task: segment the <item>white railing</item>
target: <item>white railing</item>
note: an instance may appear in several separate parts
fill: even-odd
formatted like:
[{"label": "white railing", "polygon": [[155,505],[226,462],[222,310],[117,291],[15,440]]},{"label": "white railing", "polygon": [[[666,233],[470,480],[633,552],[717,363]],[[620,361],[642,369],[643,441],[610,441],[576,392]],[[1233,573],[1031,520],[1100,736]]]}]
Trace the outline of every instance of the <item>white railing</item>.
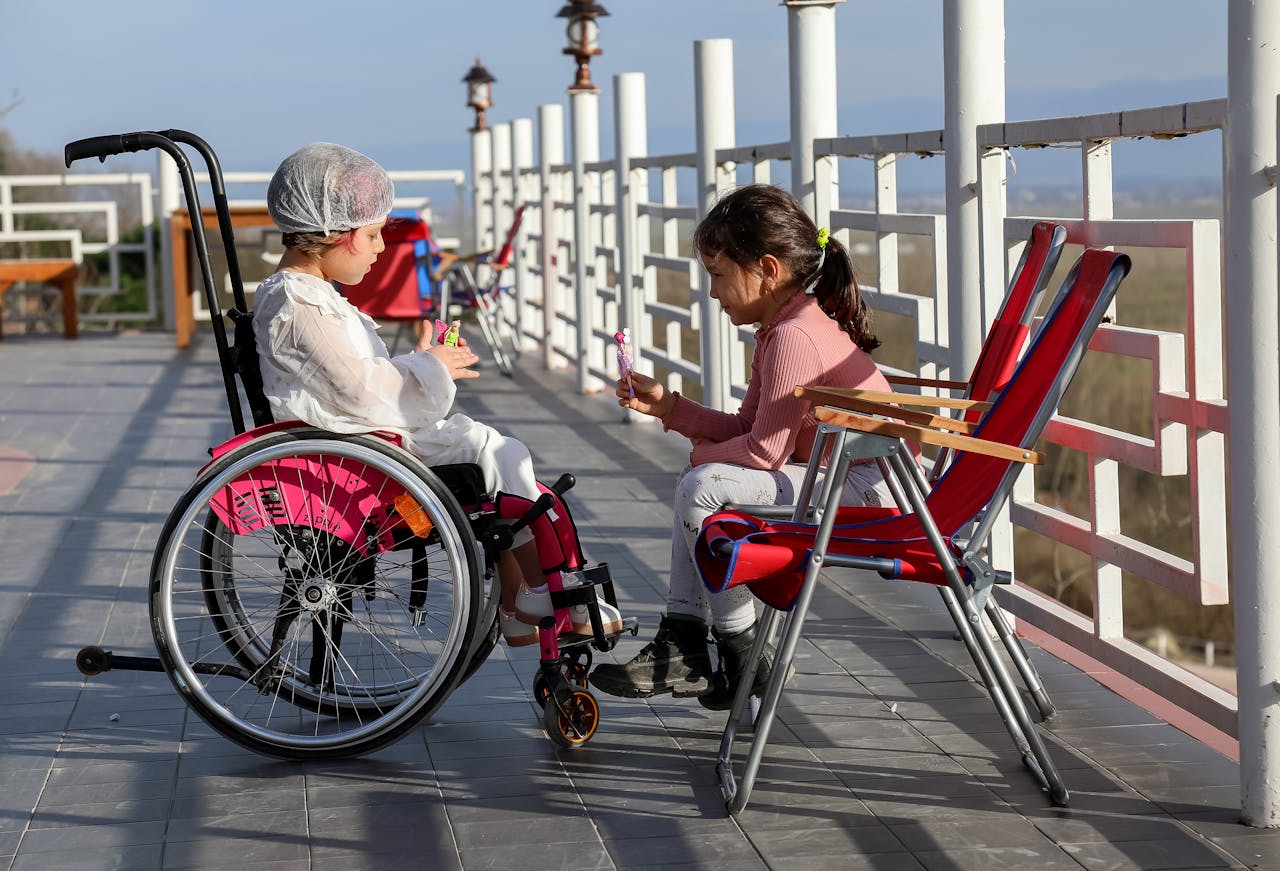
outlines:
[{"label": "white railing", "polygon": [[[151,321],[157,316],[157,283],[154,259],[153,186],[151,175],[138,173],[0,175],[0,243],[57,242],[66,244],[66,258],[80,264],[86,255],[108,253],[108,267],[105,284],[77,285],[77,297],[105,297],[122,293],[121,256],[141,257],[144,271],[146,308],[138,311],[80,312],[80,321]],[[136,198],[139,221],[143,230],[142,242],[121,242],[120,202],[114,198],[105,200],[61,200],[45,202],[17,202],[13,191],[24,188],[89,187],[123,188],[122,199]],[[60,229],[19,229],[23,216],[39,216]],[[68,216],[76,216],[75,226],[66,226]]]},{"label": "white railing", "polygon": [[[1115,324],[1102,326],[1090,349],[1148,362],[1151,372],[1152,438],[1140,436],[1084,421],[1056,418],[1046,430],[1046,440],[1085,454],[1090,471],[1089,510],[1083,518],[1037,501],[1033,472],[1025,472],[1014,494],[1010,514],[1015,524],[1062,543],[1090,558],[1093,615],[1081,615],[1023,584],[1013,587],[1015,613],[1053,638],[1135,679],[1226,734],[1237,735],[1237,702],[1231,693],[1165,660],[1126,637],[1122,575],[1127,571],[1200,606],[1228,604],[1225,452],[1227,412],[1223,350],[1221,228],[1217,220],[1114,220],[1111,143],[1120,139],[1181,137],[1224,128],[1226,102],[1217,100],[1081,117],[979,126],[978,139],[985,167],[1013,149],[1073,146],[1081,152],[1084,220],[1054,219],[1067,226],[1069,243],[1136,249],[1178,249],[1185,254],[1186,301],[1181,331],[1161,332]],[[1190,489],[1190,560],[1167,552],[1122,533],[1120,467],[1127,467],[1157,476],[1187,476]],[[986,226],[1002,226],[1002,240],[1026,238],[1034,218],[994,220],[1003,215],[1005,183],[1002,172],[996,180],[982,175],[983,212],[992,217]]]},{"label": "white railing", "polygon": [[[1025,629],[1059,650],[1070,648],[1155,691],[1224,736],[1242,735],[1235,696],[1139,645],[1125,621],[1122,575],[1133,575],[1200,606],[1229,604],[1227,514],[1228,385],[1224,368],[1224,252],[1245,243],[1227,238],[1221,221],[1186,214],[1163,220],[1116,219],[1110,143],[1126,138],[1173,139],[1219,130],[1226,145],[1226,99],[1080,117],[976,125],[978,156],[961,189],[942,188],[945,200],[977,197],[978,271],[983,279],[973,300],[948,287],[948,253],[965,237],[941,215],[900,211],[896,166],[907,155],[943,155],[944,131],[812,139],[816,209],[847,242],[852,234],[872,237],[876,265],[863,290],[873,308],[914,322],[908,367],[921,376],[963,378],[957,371],[957,310],[976,307],[984,324],[993,318],[1032,223],[1047,219],[1066,225],[1069,244],[1183,251],[1186,298],[1180,328],[1156,330],[1116,321],[1101,328],[1092,342],[1093,351],[1141,362],[1151,370],[1150,385],[1133,401],[1151,405],[1151,434],[1132,433],[1101,423],[1058,417],[1049,425],[1045,439],[1083,457],[1089,471],[1088,504],[1083,517],[1037,499],[1033,473],[1019,481],[1009,513],[1012,524],[1082,553],[1089,561],[1093,614],[1081,614],[1021,583],[1006,601]],[[629,312],[637,360],[675,389],[697,388],[730,409],[743,397],[751,329],[729,330],[725,360],[706,360],[706,331],[724,326],[699,293],[704,277],[688,246],[688,232],[705,207],[694,187],[710,184],[712,194],[734,183],[771,180],[775,163],[804,152],[794,142],[722,147],[690,153],[650,155],[628,144],[626,156],[586,162],[577,193],[589,197],[589,222],[580,222],[569,242],[561,220],[551,249],[531,230],[529,258],[558,264],[555,275],[527,272],[525,298],[542,300],[541,321],[525,335],[543,339],[548,359],[576,365],[594,389],[614,376],[614,364],[607,338]],[[1044,147],[1073,148],[1078,154],[1084,214],[1008,217],[1005,163],[1015,151]],[[1184,477],[1190,492],[1189,557],[1171,553],[1125,533],[1121,525],[1122,468],[1157,477]],[[529,162],[528,177],[540,180],[541,197],[526,202],[570,217],[577,204],[562,199],[566,175],[574,167],[557,152],[557,164]],[[874,201],[869,209],[840,205],[839,160],[866,159],[874,166]],[[907,238],[929,250],[932,287],[904,287],[898,272],[900,247]],[[616,116],[644,118],[642,74],[614,77]],[[994,538],[993,557],[1001,567],[1013,568],[1012,526]],[[563,143],[563,115],[543,106],[538,120],[557,125],[540,137]],[[575,276],[586,276],[591,309],[581,311],[572,285]],[[695,45],[695,91],[711,56]],[[1274,396],[1256,426],[1276,427]],[[712,177],[687,186],[683,176],[713,166]],[[1241,657],[1251,652],[1252,638],[1236,639]],[[632,76],[639,81],[639,108],[634,103]],[[708,98],[700,92],[695,102],[705,114]],[[708,117],[697,116],[700,144]],[[732,91],[722,112],[733,118]],[[1216,175],[1221,164],[1205,166],[1204,176]],[[551,317],[563,330],[547,330]]]},{"label": "white railing", "polygon": [[[107,284],[76,286],[79,297],[105,297],[122,293],[120,256],[139,256],[143,259],[146,285],[146,309],[134,311],[80,312],[81,322],[157,321],[158,317],[158,276],[155,261],[155,215],[161,215],[164,226],[160,233],[160,246],[166,253],[169,244],[168,217],[181,201],[161,202],[164,190],[181,190],[175,178],[166,183],[166,175],[176,174],[176,165],[163,154],[159,159],[160,184],[154,184],[151,175],[144,173],[73,174],[0,176],[0,243],[59,242],[67,245],[67,258],[81,264],[84,256],[108,252]],[[19,188],[82,187],[89,186],[121,186],[134,189],[144,239],[136,243],[121,242],[120,204],[114,199],[89,201],[79,199],[44,202],[15,202],[13,191]],[[466,173],[461,170],[399,170],[388,172],[402,193],[394,200],[394,208],[415,210],[431,222],[431,199],[423,193],[404,193],[405,189],[419,190],[429,185],[447,184],[452,187],[459,229],[466,209],[465,192]],[[265,206],[265,191],[271,172],[224,172],[226,189],[247,195],[228,198],[232,208]],[[46,217],[54,224],[67,215],[83,216],[73,228],[36,230],[16,228],[25,214]],[[193,293],[193,309],[196,320],[209,321],[209,311],[202,293]],[[208,173],[194,174],[204,205],[211,204]],[[436,238],[443,248],[457,248],[460,244],[460,233]],[[247,281],[246,290],[251,294],[257,282]],[[268,257],[271,252],[264,246],[260,253]],[[229,290],[229,275],[224,290]]]}]

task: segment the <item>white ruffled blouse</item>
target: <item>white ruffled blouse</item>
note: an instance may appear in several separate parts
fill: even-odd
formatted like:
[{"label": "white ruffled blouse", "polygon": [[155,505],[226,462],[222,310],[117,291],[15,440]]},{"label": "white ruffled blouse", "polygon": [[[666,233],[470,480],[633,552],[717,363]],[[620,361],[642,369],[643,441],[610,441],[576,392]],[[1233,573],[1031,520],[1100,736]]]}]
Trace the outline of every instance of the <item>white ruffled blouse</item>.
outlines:
[{"label": "white ruffled blouse", "polygon": [[429,353],[412,352],[391,357],[374,320],[358,310],[323,279],[303,273],[275,272],[259,286],[254,301],[254,326],[265,392],[276,420],[297,419],[338,434],[388,430],[405,436],[406,446],[429,463],[473,462],[489,438],[488,428],[459,413],[448,417],[457,389],[444,364]]}]

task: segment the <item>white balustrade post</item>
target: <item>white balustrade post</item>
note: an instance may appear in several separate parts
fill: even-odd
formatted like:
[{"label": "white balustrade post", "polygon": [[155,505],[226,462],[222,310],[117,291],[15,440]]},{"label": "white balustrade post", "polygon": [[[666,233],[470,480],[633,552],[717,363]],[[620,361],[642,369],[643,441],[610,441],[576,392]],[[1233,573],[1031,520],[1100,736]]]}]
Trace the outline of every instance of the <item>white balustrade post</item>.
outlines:
[{"label": "white balustrade post", "polygon": [[[533,152],[533,124],[531,119],[523,118],[512,121],[512,147],[511,154],[513,185],[513,210],[531,202],[534,198],[531,193],[527,171],[534,165]],[[520,348],[525,346],[528,323],[526,317],[526,306],[531,279],[529,258],[526,250],[529,233],[528,221],[523,221],[515,242],[513,268],[516,341]]]},{"label": "white balustrade post", "polygon": [[[707,39],[694,42],[696,141],[697,216],[700,221],[715,203],[718,195],[732,182],[719,167],[716,158],[717,149],[733,147],[736,142],[732,39]],[[711,408],[726,410],[729,400],[729,320],[709,296],[710,280],[704,270],[699,267],[697,292],[701,338],[701,358],[703,402]]]},{"label": "white balustrade post", "polygon": [[1228,8],[1228,103],[1226,132],[1225,301],[1229,411],[1229,470],[1231,561],[1236,641],[1242,820],[1250,826],[1280,826],[1280,588],[1274,576],[1280,560],[1280,336],[1278,330],[1277,195],[1275,181],[1277,158],[1277,93],[1280,89],[1280,59],[1274,40],[1280,29],[1280,3],[1232,0]]},{"label": "white balustrade post", "polygon": [[510,225],[513,212],[512,204],[514,187],[511,174],[512,164],[512,130],[510,123],[502,123],[491,126],[491,135],[493,191],[493,237],[492,248],[501,244]]},{"label": "white balustrade post", "polygon": [[832,204],[838,201],[838,181],[837,158],[826,155],[815,163],[813,140],[838,136],[835,18],[835,6],[846,0],[787,0],[788,38],[792,191],[819,226],[827,225]]},{"label": "white balustrade post", "polygon": [[647,155],[647,130],[645,78],[643,73],[627,73],[614,76],[615,100],[615,138],[618,167],[615,174],[619,256],[618,280],[619,284],[619,327],[630,328],[633,365],[638,365],[643,356],[649,332],[643,325],[647,321],[643,312],[643,295],[636,282],[642,271],[637,252],[641,249],[636,205],[637,197],[647,198],[647,175],[644,169],[631,169],[630,160]]},{"label": "white balustrade post", "polygon": [[570,89],[570,120],[572,143],[574,226],[573,256],[576,299],[575,324],[576,328],[577,388],[582,393],[599,392],[603,386],[599,379],[589,373],[593,337],[594,280],[588,273],[588,265],[594,257],[594,243],[591,237],[590,210],[595,197],[589,182],[585,164],[599,161],[599,145],[598,88]]},{"label": "white balustrade post", "polygon": [[486,129],[471,129],[472,206],[473,210],[473,236],[472,243],[475,250],[483,250],[492,247],[493,207],[492,152],[490,130]]},{"label": "white balustrade post", "polygon": [[564,326],[558,315],[557,301],[561,295],[559,277],[559,221],[556,213],[557,193],[557,179],[553,167],[564,163],[564,130],[563,107],[557,103],[540,105],[538,118],[541,213],[542,329],[542,342],[544,365],[547,369],[564,368],[563,360],[555,350],[565,346]]},{"label": "white balustrade post", "polygon": [[[1003,277],[1004,245],[983,252],[982,240],[982,216],[979,211],[977,130],[980,125],[1003,121],[1005,96],[1004,59],[1004,0],[943,0],[945,104],[944,110],[945,178],[949,307],[952,378],[967,378],[978,357],[985,332],[983,293],[1004,295],[1003,279],[989,288],[983,280],[983,258],[994,258]],[[986,175],[990,162],[983,166]]]},{"label": "white balustrade post", "polygon": [[171,233],[172,214],[180,205],[180,181],[176,162],[162,150],[157,150],[158,201],[158,212],[160,223],[161,262],[163,311],[164,329],[171,331],[176,329],[176,315],[173,302],[174,275]]}]

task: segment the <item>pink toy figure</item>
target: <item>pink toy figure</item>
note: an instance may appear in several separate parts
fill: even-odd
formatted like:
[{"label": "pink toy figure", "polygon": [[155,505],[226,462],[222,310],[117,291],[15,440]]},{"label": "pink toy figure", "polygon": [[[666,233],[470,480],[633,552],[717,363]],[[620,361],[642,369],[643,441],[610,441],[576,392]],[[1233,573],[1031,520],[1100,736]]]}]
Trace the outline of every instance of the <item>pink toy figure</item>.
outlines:
[{"label": "pink toy figure", "polygon": [[460,321],[454,320],[451,324],[447,324],[443,321],[436,319],[436,343],[451,346],[457,346],[460,335]]},{"label": "pink toy figure", "polygon": [[[617,358],[620,378],[625,378],[630,372],[632,368],[629,328],[624,328],[614,334],[615,341],[618,343]],[[631,398],[635,397],[634,388],[629,386],[629,394]]]}]

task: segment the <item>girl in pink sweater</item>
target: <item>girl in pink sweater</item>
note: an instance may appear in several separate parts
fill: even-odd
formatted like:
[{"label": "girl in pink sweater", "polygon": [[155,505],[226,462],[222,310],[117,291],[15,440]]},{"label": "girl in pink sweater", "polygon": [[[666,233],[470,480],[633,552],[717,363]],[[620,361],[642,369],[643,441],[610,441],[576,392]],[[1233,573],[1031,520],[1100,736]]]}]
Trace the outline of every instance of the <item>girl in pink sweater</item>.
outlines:
[{"label": "girl in pink sweater", "polygon": [[[791,194],[769,185],[750,185],[726,195],[695,229],[693,245],[711,278],[710,293],[734,325],[759,324],[749,384],[742,406],[735,414],[713,410],[668,389],[654,379],[633,371],[616,384],[619,405],[659,418],[665,427],[691,439],[690,463],[676,485],[668,607],[654,639],[626,664],[603,663],[593,671],[590,682],[604,692],[627,697],[646,697],[666,693],[697,697],[710,709],[728,709],[741,667],[755,637],[755,609],[745,586],[710,595],[702,584],[690,554],[704,519],[727,503],[772,504],[794,502],[818,430],[807,402],[792,395],[796,385],[821,385],[890,390],[869,353],[878,345],[845,248],[824,229],[820,231]],[[843,503],[857,505],[893,504],[887,487],[875,463],[853,465],[844,486]],[[768,683],[771,651],[767,651],[753,687],[758,691]],[[719,669],[713,672],[707,637],[708,621],[717,647]]]}]

